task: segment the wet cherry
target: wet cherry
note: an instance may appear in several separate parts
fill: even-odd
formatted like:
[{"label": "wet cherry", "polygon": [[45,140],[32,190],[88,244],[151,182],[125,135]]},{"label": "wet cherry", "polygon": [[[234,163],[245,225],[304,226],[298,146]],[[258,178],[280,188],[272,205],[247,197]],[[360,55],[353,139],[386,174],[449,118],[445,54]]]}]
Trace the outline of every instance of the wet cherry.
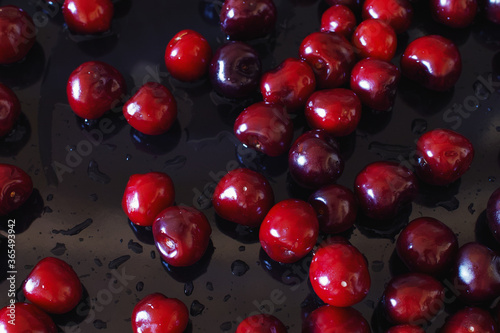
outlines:
[{"label": "wet cherry", "polygon": [[[55,333],[58,331],[56,326],[50,316],[33,304],[25,303],[20,303],[18,302],[0,309],[0,332],[11,333],[24,333],[28,332],[39,333]],[[15,325],[11,324],[15,322]]]},{"label": "wet cherry", "polygon": [[408,0],[367,0],[363,3],[362,16],[364,20],[371,18],[383,20],[389,24],[398,35],[404,32],[410,27],[413,16],[413,8],[411,4]]},{"label": "wet cherry", "polygon": [[471,25],[476,15],[478,7],[477,0],[430,0],[430,8],[433,18],[438,22],[453,28],[463,28]]},{"label": "wet cherry", "polygon": [[358,310],[348,307],[336,307],[329,305],[324,305],[311,312],[303,324],[302,333],[342,333],[346,332],[353,333],[369,333],[371,332],[369,324]]},{"label": "wet cherry", "polygon": [[322,14],[321,21],[321,32],[335,32],[342,35],[347,39],[350,39],[353,32],[356,27],[356,18],[354,14],[349,7],[342,5],[335,5],[330,7]]},{"label": "wet cherry", "polygon": [[2,163],[0,166],[0,216],[5,215],[19,208],[30,196],[33,190],[33,183],[31,177],[22,169],[16,166]]},{"label": "wet cherry", "polygon": [[20,61],[27,55],[35,43],[36,39],[36,27],[32,19],[25,11],[18,7],[11,5],[0,6],[0,64],[8,64]]},{"label": "wet cherry", "polygon": [[154,293],[145,297],[136,304],[133,310],[131,318],[133,333],[180,333],[184,332],[188,325],[189,321],[189,314],[187,306],[177,298],[168,298],[164,295],[160,293]]},{"label": "wet cherry", "polygon": [[287,333],[287,330],[283,323],[277,318],[275,316],[267,314],[258,314],[246,318],[239,324],[236,330],[236,333]]},{"label": "wet cherry", "polygon": [[15,125],[21,113],[21,106],[19,100],[17,96],[9,87],[5,85],[0,83],[0,137],[4,136],[11,132]]},{"label": "wet cherry", "polygon": [[390,61],[394,56],[397,46],[397,36],[392,27],[384,21],[376,19],[367,19],[358,25],[352,37],[352,44],[356,47],[360,57],[365,58],[369,57],[382,60]]},{"label": "wet cherry", "polygon": [[62,11],[66,23],[68,27],[73,33],[82,34],[96,34],[105,32],[110,30],[112,20],[114,12],[113,2],[110,0],[65,0]]},{"label": "wet cherry", "polygon": [[468,333],[472,332],[491,333],[497,333],[497,326],[492,317],[487,311],[477,307],[467,307],[455,313],[448,317],[444,325],[439,332],[442,333]]}]

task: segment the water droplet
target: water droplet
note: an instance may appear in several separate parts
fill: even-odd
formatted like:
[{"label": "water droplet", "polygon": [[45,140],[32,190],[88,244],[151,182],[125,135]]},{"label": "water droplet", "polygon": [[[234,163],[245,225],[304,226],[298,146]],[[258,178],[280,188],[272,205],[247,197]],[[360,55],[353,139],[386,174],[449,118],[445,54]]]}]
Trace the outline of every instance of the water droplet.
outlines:
[{"label": "water droplet", "polygon": [[241,252],[244,252],[246,249],[246,247],[242,245],[243,246],[241,246],[237,249]]},{"label": "water droplet", "polygon": [[428,124],[426,120],[424,119],[414,119],[412,122],[411,126],[411,130],[413,134],[418,135],[422,134],[427,130],[428,126]]},{"label": "water droplet", "polygon": [[224,332],[231,330],[232,326],[232,323],[228,321],[229,322],[225,322],[220,325],[220,329]]},{"label": "water droplet", "polygon": [[475,213],[475,209],[472,207],[474,207],[474,203],[470,203],[468,207],[468,210],[471,215]]},{"label": "water droplet", "polygon": [[64,230],[52,230],[52,233],[56,234],[60,234],[68,236],[73,236],[80,233],[81,232],[88,227],[93,223],[93,221],[90,217],[83,222],[70,229]]},{"label": "water droplet", "polygon": [[134,253],[139,254],[143,252],[143,246],[140,244],[136,242],[135,242],[131,239],[128,243],[128,249],[132,250]]},{"label": "water droplet", "polygon": [[56,243],[56,246],[52,249],[50,251],[53,255],[58,256],[59,256],[63,255],[66,251],[67,250],[64,243]]},{"label": "water droplet", "polygon": [[107,175],[101,172],[99,169],[98,163],[94,160],[90,160],[87,170],[87,173],[90,179],[99,183],[106,184],[108,184],[111,180],[111,178]]},{"label": "water droplet", "polygon": [[213,291],[214,289],[212,282],[207,282],[206,285],[206,289],[210,291]]},{"label": "water droplet", "polygon": [[489,178],[488,176],[488,181],[491,182],[495,182],[496,181],[496,177],[494,176],[490,176]]},{"label": "water droplet", "polygon": [[112,261],[109,262],[108,267],[110,269],[116,269],[121,265],[130,259],[132,257],[129,255],[124,255],[112,260]]},{"label": "water droplet", "polygon": [[103,265],[100,259],[96,258],[95,257],[94,262],[98,267],[104,266]]},{"label": "water droplet", "polygon": [[95,202],[96,201],[98,200],[98,197],[96,193],[92,193],[94,194],[90,194],[90,196],[89,196],[91,200]]},{"label": "water droplet", "polygon": [[191,303],[190,310],[190,315],[194,317],[199,315],[202,314],[202,313],[205,308],[205,306],[197,300],[195,300]]},{"label": "water droplet", "polygon": [[453,211],[459,208],[459,202],[457,198],[455,197],[454,197],[451,199],[446,201],[438,202],[436,205],[444,208],[449,211]]},{"label": "water droplet", "polygon": [[172,169],[179,169],[183,167],[187,161],[187,159],[185,156],[179,155],[175,157],[164,162],[164,164],[165,168]]},{"label": "water droplet", "polygon": [[184,284],[184,293],[186,296],[190,296],[193,293],[194,289],[194,285],[192,281],[189,281]]},{"label": "water droplet", "polygon": [[46,198],[47,201],[52,201],[53,199],[53,194],[48,194]]},{"label": "water droplet", "polygon": [[384,267],[384,263],[383,261],[375,260],[374,262],[373,260],[371,267],[374,272],[378,272],[382,271]]},{"label": "water droplet", "polygon": [[233,275],[237,276],[241,276],[245,274],[249,269],[249,266],[244,261],[240,260],[235,260],[231,265],[231,271]]},{"label": "water droplet", "polygon": [[141,281],[139,281],[136,285],[136,289],[139,293],[140,292],[142,291],[144,287],[144,283]]},{"label": "water droplet", "polygon": [[101,320],[98,319],[93,321],[93,324],[96,329],[106,329],[107,327],[107,323]]},{"label": "water droplet", "polygon": [[231,295],[230,294],[226,294],[223,299],[224,302],[227,302],[231,297]]},{"label": "water droplet", "polygon": [[487,99],[490,97],[491,93],[487,87],[481,82],[478,80],[473,83],[473,88],[476,96],[480,97],[483,100]]},{"label": "water droplet", "polygon": [[130,161],[132,159],[132,155],[128,154],[126,154],[126,161]]},{"label": "water droplet", "polygon": [[151,258],[154,259],[156,258],[156,254],[154,250],[152,250],[150,254]]},{"label": "water droplet", "polygon": [[54,212],[53,211],[49,206],[45,206],[43,209],[43,214],[50,213]]}]

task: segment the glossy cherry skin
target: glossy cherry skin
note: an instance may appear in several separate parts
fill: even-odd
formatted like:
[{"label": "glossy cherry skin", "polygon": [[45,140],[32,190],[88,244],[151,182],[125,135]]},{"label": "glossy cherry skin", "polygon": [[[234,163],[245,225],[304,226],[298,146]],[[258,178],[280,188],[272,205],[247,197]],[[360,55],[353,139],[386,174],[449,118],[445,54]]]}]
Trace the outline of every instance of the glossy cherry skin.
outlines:
[{"label": "glossy cherry skin", "polygon": [[172,126],[177,118],[177,103],[170,90],[161,84],[154,82],[148,82],[141,87],[126,103],[123,107],[123,113],[128,123],[138,131],[147,135],[159,135],[168,131]]},{"label": "glossy cherry skin", "polygon": [[371,332],[369,324],[358,310],[348,307],[336,307],[329,305],[324,305],[311,312],[303,324],[303,328],[302,333],[343,333],[347,332],[352,333],[369,333]]},{"label": "glossy cherry skin", "polygon": [[26,56],[33,46],[36,40],[36,28],[32,19],[25,11],[18,7],[11,5],[0,7],[0,64],[8,64],[20,61]]},{"label": "glossy cherry skin", "polygon": [[63,13],[64,19],[70,31],[77,34],[96,34],[105,32],[110,30],[112,20],[114,12],[114,7],[111,0],[65,0],[62,11]]},{"label": "glossy cherry skin", "polygon": [[259,55],[255,49],[246,43],[233,41],[223,45],[216,50],[212,58],[209,68],[209,77],[213,87],[216,92],[225,97],[234,99],[247,97],[258,90],[262,71],[261,61]]},{"label": "glossy cherry skin", "polygon": [[308,123],[311,128],[324,130],[334,137],[339,137],[348,135],[355,131],[361,118],[362,105],[360,100],[356,94],[351,90],[339,88],[333,89],[325,89],[317,91],[311,95],[307,101],[305,111],[305,116]]},{"label": "glossy cherry skin", "polygon": [[82,64],[73,71],[70,76],[67,83],[66,89],[68,101],[73,111],[80,117],[86,119],[98,119],[107,111],[113,108],[121,101],[127,90],[125,79],[119,71],[109,64],[99,61],[90,61]]},{"label": "glossy cherry skin", "polygon": [[342,35],[336,33],[326,32],[313,32],[304,38],[299,49],[299,57],[309,63],[316,76],[316,81],[317,87],[321,89],[328,88],[336,88],[348,82],[350,72],[354,64],[356,59],[353,47]]},{"label": "glossy cherry skin", "polygon": [[122,199],[122,208],[130,220],[135,224],[146,227],[152,225],[158,214],[166,208],[174,205],[175,195],[174,185],[171,179],[167,174],[160,172],[150,172],[143,174],[135,174],[129,177]]},{"label": "glossy cherry skin", "polygon": [[244,144],[269,156],[278,156],[284,154],[289,148],[293,139],[293,124],[286,110],[283,106],[274,104],[268,104],[264,102],[258,102],[247,107],[243,111],[237,118],[234,125],[234,132],[237,138]]},{"label": "glossy cherry skin", "polygon": [[467,307],[455,313],[448,318],[447,318],[446,322],[439,332],[442,333],[468,333],[472,332],[489,333],[497,333],[497,326],[492,317],[488,312],[480,308],[474,307]]},{"label": "glossy cherry skin", "polygon": [[30,196],[33,190],[33,183],[31,178],[25,171],[18,167],[13,165],[0,163],[0,216],[5,215],[19,208]]},{"label": "glossy cherry skin", "polygon": [[277,318],[275,316],[267,314],[258,314],[246,318],[239,324],[236,330],[236,333],[287,333],[287,330],[283,323]]},{"label": "glossy cherry skin", "polygon": [[212,55],[212,50],[207,40],[199,33],[193,30],[185,29],[177,33],[169,42],[165,51],[165,60],[166,68],[173,77],[179,80],[189,82],[201,79],[208,71],[208,67],[210,63]]},{"label": "glossy cherry skin", "polygon": [[180,333],[184,332],[188,325],[189,321],[189,312],[187,306],[182,302],[176,298],[168,298],[164,295],[160,293],[154,293],[145,297],[136,304],[133,310],[131,318],[133,333]]},{"label": "glossy cherry skin", "polygon": [[436,129],[425,133],[418,139],[416,152],[417,158],[417,164],[415,170],[418,177],[427,183],[441,186],[451,184],[460,178],[469,169],[474,157],[474,148],[469,140],[459,133],[446,129]]},{"label": "glossy cherry skin", "polygon": [[495,190],[489,198],[487,205],[487,210],[486,210],[489,229],[490,229],[493,235],[500,244],[500,188]]},{"label": "glossy cherry skin", "polygon": [[[34,305],[27,303],[14,303],[14,307],[12,310],[6,306],[0,310],[0,331],[8,333],[24,333],[28,332],[33,333],[57,333],[57,328],[50,316]],[[8,323],[14,319],[15,325]]]},{"label": "glossy cherry skin", "polygon": [[304,201],[296,199],[286,199],[274,205],[265,217],[261,225],[259,232],[259,239],[262,247],[272,260],[283,263],[292,263],[297,261],[307,255],[312,249],[316,242],[319,231],[319,226],[315,212],[311,205]]},{"label": "glossy cherry skin", "polygon": [[386,333],[425,333],[424,329],[419,326],[413,325],[398,325],[390,328]]},{"label": "glossy cherry skin", "polygon": [[367,0],[363,3],[362,16],[364,20],[371,18],[375,19],[379,19],[388,23],[398,35],[404,32],[410,27],[413,16],[413,8],[410,2],[406,0]]},{"label": "glossy cherry skin", "polygon": [[486,17],[492,22],[498,24],[500,24],[500,2],[497,0],[486,0],[484,5],[484,9],[486,14]]},{"label": "glossy cherry skin", "polygon": [[445,91],[451,89],[459,79],[462,69],[462,64],[460,52],[454,43],[450,40],[438,35],[430,35],[418,38],[411,42],[405,50],[401,59],[401,70],[403,75],[429,89],[436,91]]},{"label": "glossy cherry skin", "polygon": [[265,177],[259,173],[249,169],[243,168],[239,168],[229,172],[220,180],[215,189],[212,199],[212,203],[215,210],[218,215],[227,220],[243,225],[255,227],[259,226],[268,212],[274,204],[274,195],[272,187]]},{"label": "glossy cherry skin", "polygon": [[321,26],[320,30],[323,32],[334,32],[339,34],[343,36],[347,39],[350,39],[352,34],[355,30],[357,21],[354,14],[349,7],[342,5],[335,5],[330,7],[322,14],[321,21]]},{"label": "glossy cherry skin", "polygon": [[225,0],[220,13],[220,22],[222,31],[231,39],[236,40],[249,40],[265,36],[273,30],[277,19],[277,10],[273,0]]},{"label": "glossy cherry skin", "polygon": [[453,28],[463,28],[469,26],[473,21],[476,15],[478,5],[476,0],[430,0],[430,8],[433,18],[438,22]]},{"label": "glossy cherry skin", "polygon": [[360,57],[365,58],[369,57],[382,60],[390,61],[394,56],[397,46],[397,36],[392,27],[387,23],[381,20],[375,19],[367,19],[358,25],[352,37],[352,44],[357,48]]},{"label": "glossy cherry skin", "polygon": [[316,81],[314,73],[310,66],[305,61],[292,58],[287,58],[276,68],[263,74],[260,83],[260,90],[265,102],[275,104],[279,104],[284,105],[288,112],[294,112],[301,111],[310,95],[315,91],[316,85]]},{"label": "glossy cherry skin", "polygon": [[17,121],[21,113],[21,106],[18,98],[16,94],[7,86],[0,83],[0,138],[10,133]]},{"label": "glossy cherry skin", "polygon": [[393,106],[400,78],[400,71],[396,66],[389,62],[382,60],[368,58],[360,61],[355,65],[351,73],[350,85],[351,89],[355,92],[363,104],[373,109],[380,111],[390,110]]},{"label": "glossy cherry skin", "polygon": [[209,245],[212,229],[207,219],[203,213],[191,207],[171,206],[162,211],[155,220],[152,227],[153,235],[156,246],[162,258],[166,263],[175,267],[182,267],[189,266],[197,262],[204,254]]},{"label": "glossy cherry skin", "polygon": [[69,312],[75,308],[82,298],[83,288],[78,276],[71,266],[64,261],[60,259],[52,257],[46,257],[38,262],[32,270],[24,282],[23,287],[23,291],[26,299],[46,312],[54,314],[61,314]]},{"label": "glossy cherry skin", "polygon": [[361,209],[368,217],[381,220],[394,218],[403,206],[410,203],[416,197],[417,191],[417,179],[411,171],[395,162],[387,161],[381,161],[369,164],[357,175],[355,180],[354,191],[359,203]]}]

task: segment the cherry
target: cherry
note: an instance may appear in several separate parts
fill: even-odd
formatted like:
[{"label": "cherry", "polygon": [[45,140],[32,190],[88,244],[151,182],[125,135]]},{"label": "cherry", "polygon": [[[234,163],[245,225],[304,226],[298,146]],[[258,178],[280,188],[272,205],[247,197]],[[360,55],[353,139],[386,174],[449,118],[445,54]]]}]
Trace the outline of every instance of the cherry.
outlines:
[{"label": "cherry", "polygon": [[487,205],[487,210],[486,210],[489,229],[490,229],[493,235],[500,244],[500,187],[490,195]]},{"label": "cherry", "polygon": [[454,43],[450,40],[438,35],[430,35],[418,38],[411,42],[406,48],[401,59],[401,71],[405,76],[431,90],[440,91],[445,91],[451,89],[459,79],[462,68],[461,56],[458,49]]},{"label": "cherry", "polygon": [[486,17],[492,22],[498,24],[500,24],[500,2],[496,0],[486,0],[484,5],[486,14]]},{"label": "cherry", "polygon": [[467,307],[448,317],[443,327],[441,328],[440,333],[467,333],[471,332],[490,333],[497,333],[497,327],[491,315],[486,311],[480,308],[474,307]]},{"label": "cherry", "polygon": [[160,172],[151,172],[143,174],[135,174],[130,177],[127,183],[122,200],[122,207],[130,220],[135,224],[142,226],[151,226],[159,213],[166,208],[174,204],[175,194],[174,184],[171,179],[167,174]]},{"label": "cherry", "polygon": [[105,32],[110,30],[112,20],[114,12],[113,2],[110,0],[65,0],[62,11],[63,13],[64,19],[70,31],[79,34],[96,34]]},{"label": "cherry", "polygon": [[397,46],[397,36],[392,27],[384,21],[376,19],[367,19],[358,25],[352,37],[352,44],[356,47],[359,52],[359,55],[363,58],[371,57],[372,58],[390,61],[394,56]]},{"label": "cherry", "polygon": [[8,333],[24,333],[28,332],[37,333],[57,333],[57,328],[50,316],[34,305],[27,303],[10,303],[12,304],[1,309],[0,310],[0,331]]},{"label": "cherry", "polygon": [[21,106],[18,98],[14,92],[7,86],[0,83],[0,138],[10,133],[19,118],[21,111]]},{"label": "cherry", "polygon": [[460,134],[451,130],[445,129],[436,129],[425,133],[418,139],[416,152],[417,158],[416,172],[417,176],[427,183],[434,185],[447,185],[452,183],[459,179],[470,167],[474,156],[474,149],[471,143],[467,138]]},{"label": "cherry", "polygon": [[469,26],[473,21],[476,15],[478,5],[476,0],[430,0],[430,10],[435,21],[454,28],[463,28]]},{"label": "cherry", "polygon": [[162,258],[166,263],[175,267],[181,267],[193,265],[203,256],[208,247],[212,230],[210,225],[207,219],[203,213],[191,207],[172,206],[165,209],[158,215],[153,224],[152,231],[156,246]]},{"label": "cherry", "polygon": [[342,35],[330,32],[313,32],[304,38],[300,46],[299,53],[300,57],[310,65],[316,76],[317,87],[321,89],[328,88],[336,88],[348,82],[350,72],[354,64],[356,59],[353,47]]},{"label": "cherry", "polygon": [[390,328],[386,333],[425,333],[424,329],[419,326],[413,325],[398,325]]},{"label": "cherry", "polygon": [[259,232],[259,238],[262,247],[269,257],[275,261],[283,263],[293,263],[304,257],[311,251],[317,240],[319,227],[315,212],[311,205],[304,201],[296,199],[286,199],[274,205],[265,217],[261,225]]},{"label": "cherry", "polygon": [[141,87],[126,103],[123,107],[123,113],[128,123],[138,131],[147,135],[157,135],[165,133],[171,128],[177,117],[177,104],[175,99],[169,89],[159,83],[153,82],[148,82]]},{"label": "cherry", "polygon": [[325,0],[326,3],[331,6],[339,5],[343,5],[349,8],[354,12],[358,11],[361,7],[362,0]]},{"label": "cherry", "polygon": [[309,126],[315,129],[323,129],[331,135],[337,137],[349,135],[356,129],[361,117],[361,113],[362,107],[361,102],[356,94],[351,90],[339,88],[327,89],[317,91],[310,96],[306,103],[305,114]]},{"label": "cherry", "polygon": [[383,20],[389,24],[398,35],[404,32],[410,27],[413,16],[413,9],[411,3],[406,0],[366,0],[363,5],[362,12],[362,16],[364,20],[371,18]]},{"label": "cherry", "polygon": [[356,18],[354,14],[349,7],[342,5],[333,5],[326,10],[322,15],[321,20],[321,32],[335,32],[339,34],[344,36],[346,39],[350,39],[353,32],[355,28],[357,23]]},{"label": "cherry", "polygon": [[83,288],[78,276],[71,266],[64,261],[60,259],[52,257],[46,257],[38,262],[32,270],[24,282],[23,287],[23,291],[26,299],[48,313],[59,314],[67,313],[75,308],[82,298]]},{"label": "cherry", "polygon": [[179,31],[169,42],[165,51],[165,60],[166,68],[174,78],[183,81],[195,81],[200,79],[208,72],[208,68],[212,55],[212,50],[207,40],[199,33],[189,29]]},{"label": "cherry", "polygon": [[268,104],[264,102],[258,102],[247,107],[243,111],[237,118],[234,125],[234,132],[236,136],[243,144],[263,153],[270,156],[278,156],[283,154],[288,150],[293,139],[293,124],[287,112],[282,105],[278,105]]},{"label": "cherry", "polygon": [[394,103],[395,98],[400,77],[400,71],[396,66],[389,62],[382,60],[368,58],[360,61],[355,65],[351,73],[350,85],[351,89],[355,92],[363,104],[373,109],[380,111],[385,111],[391,109]]},{"label": "cherry", "polygon": [[5,215],[19,208],[30,196],[33,190],[33,183],[31,178],[25,171],[18,167],[13,165],[0,163],[0,216]]},{"label": "cherry", "polygon": [[36,40],[36,28],[32,19],[25,11],[18,7],[11,5],[6,6],[0,6],[0,64],[8,64],[20,61],[26,56],[33,46]]},{"label": "cherry", "polygon": [[107,111],[116,106],[121,100],[126,92],[126,84],[125,80],[120,72],[112,66],[106,63],[98,61],[90,61],[84,63],[79,66],[71,73],[66,86],[67,97],[72,110],[80,117],[86,119],[98,119]]},{"label": "cherry", "polygon": [[340,154],[340,149],[337,141],[323,130],[313,130],[304,133],[294,142],[290,149],[288,157],[289,172],[293,179],[301,186],[307,188],[316,189],[322,186],[334,183],[341,175],[344,169],[344,162]]},{"label": "cherry", "polygon": [[263,74],[260,83],[260,90],[265,102],[275,104],[280,104],[286,107],[288,112],[294,112],[301,111],[310,95],[314,92],[316,85],[315,75],[310,66],[305,61],[292,58],[287,58],[276,68]]},{"label": "cherry", "polygon": [[304,322],[302,333],[342,333],[346,332],[353,333],[369,333],[371,332],[369,324],[359,311],[348,307],[344,308],[336,307],[329,305],[324,305],[311,312]]},{"label": "cherry", "polygon": [[209,77],[213,87],[216,92],[226,97],[235,99],[247,97],[253,93],[258,89],[261,75],[262,67],[260,58],[256,50],[246,43],[233,41],[223,45],[217,49],[212,58],[209,68]]},{"label": "cherry", "polygon": [[189,314],[187,306],[177,298],[168,298],[164,295],[160,293],[154,293],[145,297],[136,304],[133,310],[131,319],[132,323],[132,328],[134,333],[180,333],[184,332],[188,325],[189,321]]},{"label": "cherry", "polygon": [[218,183],[212,197],[212,203],[217,214],[227,220],[243,225],[255,227],[260,225],[265,216],[274,204],[274,195],[272,187],[265,177],[257,172],[244,168],[238,168],[226,174]]},{"label": "cherry", "polygon": [[246,318],[239,324],[236,330],[236,333],[287,333],[287,330],[283,323],[277,318],[275,316],[267,314],[258,314]]},{"label": "cherry", "polygon": [[367,166],[356,176],[354,191],[362,210],[368,217],[381,220],[394,218],[403,206],[411,202],[415,197],[417,193],[417,180],[413,173],[405,167],[394,162],[389,161],[373,162]]}]

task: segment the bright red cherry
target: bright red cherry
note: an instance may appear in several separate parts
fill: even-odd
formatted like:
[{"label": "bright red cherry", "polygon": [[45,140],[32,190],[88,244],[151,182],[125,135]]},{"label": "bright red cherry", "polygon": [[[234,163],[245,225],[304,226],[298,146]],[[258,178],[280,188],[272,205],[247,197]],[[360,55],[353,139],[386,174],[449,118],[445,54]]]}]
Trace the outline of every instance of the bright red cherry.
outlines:
[{"label": "bright red cherry", "polygon": [[285,263],[292,263],[297,261],[307,255],[312,249],[316,242],[318,235],[319,227],[315,211],[310,204],[304,201],[296,199],[288,199],[278,203],[273,206],[264,219],[259,230],[259,237],[261,245],[270,258],[278,262]]},{"label": "bright red cherry", "polygon": [[498,24],[500,24],[500,1],[496,0],[486,0],[484,5],[484,9],[486,14],[486,17],[492,22]]},{"label": "bright red cherry", "polygon": [[8,64],[20,61],[25,57],[34,45],[36,38],[36,28],[32,19],[25,11],[18,7],[11,5],[6,6],[0,6],[0,64]]},{"label": "bright red cherry", "polygon": [[238,168],[228,173],[220,180],[215,189],[212,199],[212,203],[217,214],[227,220],[240,224],[255,227],[260,225],[265,216],[274,204],[274,195],[272,187],[265,177],[259,173],[245,168]]},{"label": "bright red cherry", "polygon": [[339,34],[344,36],[346,39],[350,39],[353,32],[355,28],[357,23],[356,18],[354,14],[349,7],[342,5],[335,5],[330,7],[322,14],[321,21],[321,32],[335,32]]},{"label": "bright red cherry", "polygon": [[0,83],[0,137],[7,135],[12,130],[18,119],[21,113],[21,106],[18,98],[16,94],[7,86]]},{"label": "bright red cherry", "polygon": [[311,312],[303,324],[303,333],[343,333],[347,332],[352,333],[369,333],[371,332],[369,324],[359,311],[348,307],[342,308],[329,305],[324,305]]},{"label": "bright red cherry", "polygon": [[18,167],[13,165],[0,163],[0,216],[5,215],[19,208],[30,196],[33,190],[33,183],[31,178],[25,171]]},{"label": "bright red cherry", "polygon": [[82,298],[83,288],[78,276],[71,266],[64,261],[60,259],[52,257],[46,257],[38,262],[32,270],[24,282],[23,287],[23,291],[26,299],[48,313],[59,314],[67,313],[75,308]]},{"label": "bright red cherry", "polygon": [[208,72],[208,68],[212,55],[212,50],[207,40],[199,32],[187,29],[179,32],[169,41],[165,51],[165,62],[167,69],[174,78],[183,81],[195,81],[202,78]]},{"label": "bright red cherry", "polygon": [[122,99],[126,92],[126,84],[125,80],[120,72],[112,66],[106,63],[98,61],[90,61],[82,64],[71,73],[66,86],[67,97],[72,110],[80,117],[86,119],[98,119],[107,111],[116,106]]},{"label": "bright red cherry", "polygon": [[134,223],[141,226],[151,226],[159,213],[168,207],[174,205],[175,193],[174,185],[171,179],[167,174],[160,172],[151,172],[143,174],[135,174],[130,177],[127,183],[122,200],[122,207],[130,220]]},{"label": "bright red cherry", "polygon": [[129,99],[123,107],[123,113],[128,123],[138,131],[147,135],[157,135],[162,134],[169,130],[177,118],[177,104],[175,99],[171,92],[164,86],[155,82],[148,82],[139,89],[136,94]]},{"label": "bright red cherry", "polygon": [[277,318],[275,316],[267,314],[258,314],[246,318],[239,324],[236,330],[236,333],[287,333],[287,330],[283,323]]},{"label": "bright red cherry", "polygon": [[113,2],[110,0],[65,0],[64,3],[62,12],[63,12],[64,19],[70,31],[79,34],[96,34],[105,32],[110,30],[112,20],[114,12]]},{"label": "bright red cherry", "polygon": [[392,27],[384,21],[376,19],[367,19],[358,25],[352,37],[352,42],[355,48],[357,48],[360,57],[365,58],[369,57],[382,60],[390,61],[394,56],[397,46],[397,36]]},{"label": "bright red cherry", "polygon": [[366,0],[363,5],[362,12],[362,16],[364,20],[371,18],[383,20],[389,24],[398,35],[404,32],[410,27],[413,16],[413,8],[410,2],[406,0]]},{"label": "bright red cherry", "polygon": [[477,307],[468,307],[459,311],[448,317],[444,325],[439,332],[442,333],[469,333],[473,332],[488,333],[497,333],[497,326],[489,312]]},{"label": "bright red cherry", "polygon": [[424,329],[422,327],[414,325],[398,325],[390,328],[386,333],[425,333]]},{"label": "bright red cherry", "polygon": [[187,327],[189,322],[189,312],[187,306],[181,301],[175,298],[168,298],[164,295],[160,293],[154,293],[145,297],[136,304],[133,310],[131,319],[132,323],[132,328],[134,333],[183,333]]},{"label": "bright red cherry", "polygon": [[438,35],[430,35],[418,38],[413,41],[407,46],[401,59],[401,70],[403,75],[431,90],[440,91],[445,91],[451,89],[459,79],[462,68],[461,56],[459,51],[455,44],[450,40]]},{"label": "bright red cherry", "polygon": [[314,129],[323,129],[331,135],[337,137],[345,136],[351,134],[356,129],[361,117],[362,105],[360,100],[356,94],[351,90],[340,88],[333,89],[325,89],[317,91],[311,95],[307,101],[305,112],[306,119],[310,127]]},{"label": "bright red cherry", "polygon": [[478,6],[477,0],[430,0],[430,8],[433,18],[438,22],[453,28],[463,28],[469,26],[473,21],[476,15]]},{"label": "bright red cherry", "polygon": [[489,198],[487,205],[487,214],[488,226],[496,240],[500,243],[500,188],[495,191],[492,194]]},{"label": "bright red cherry", "polygon": [[24,333],[28,332],[33,333],[57,333],[57,328],[50,316],[34,305],[27,303],[15,303],[0,309],[0,332],[11,333]]},{"label": "bright red cherry", "polygon": [[474,156],[474,148],[469,140],[459,133],[446,129],[436,129],[423,134],[417,141],[417,159],[416,172],[417,176],[427,183],[434,185],[447,185],[452,183],[459,179],[470,167]]},{"label": "bright red cherry", "polygon": [[203,213],[191,207],[171,206],[162,211],[157,217],[152,226],[152,231],[156,246],[162,258],[166,263],[175,267],[183,267],[192,265],[198,261],[204,254],[208,247],[212,230],[210,225],[207,219]]}]

